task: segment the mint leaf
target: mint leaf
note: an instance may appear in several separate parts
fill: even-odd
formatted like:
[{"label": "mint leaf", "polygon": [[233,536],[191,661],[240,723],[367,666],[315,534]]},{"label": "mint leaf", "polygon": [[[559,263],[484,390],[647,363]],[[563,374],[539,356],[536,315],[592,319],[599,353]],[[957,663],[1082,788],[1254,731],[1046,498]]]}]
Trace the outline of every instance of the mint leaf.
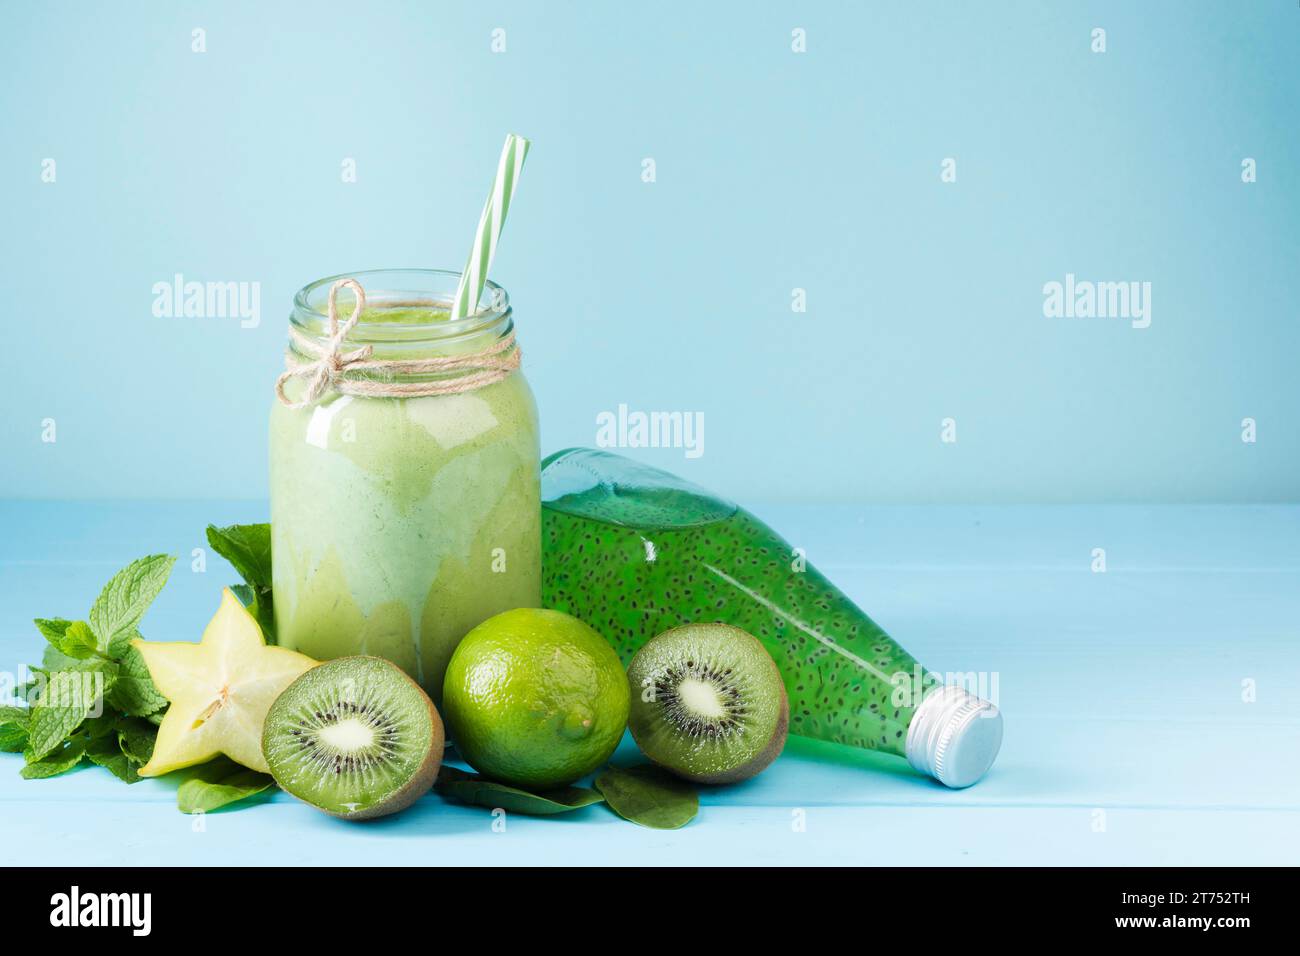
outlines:
[{"label": "mint leaf", "polygon": [[223,529],[211,524],[206,529],[207,538],[212,549],[228,560],[244,580],[245,584],[232,586],[231,590],[257,621],[268,644],[276,644],[272,590],[272,557],[271,526],[267,524],[231,525]]},{"label": "mint leaf", "polygon": [[136,783],[141,779],[137,771],[137,764],[119,750],[116,742],[111,738],[104,738],[89,745],[85,756],[97,765],[103,767],[128,784]]},{"label": "mint leaf", "polygon": [[86,663],[66,655],[52,644],[45,647],[42,657],[42,669],[49,672],[76,669]]},{"label": "mint leaf", "polygon": [[17,753],[26,750],[28,743],[29,710],[25,707],[7,705],[0,707],[0,752]]},{"label": "mint leaf", "polygon": [[84,659],[75,659],[63,654],[52,646],[47,646],[42,667],[29,668],[33,676],[24,686],[25,697],[30,703],[54,674],[60,672],[100,672],[111,677],[115,677],[119,668],[118,664],[98,656]]},{"label": "mint leaf", "polygon": [[97,639],[87,623],[83,621],[77,621],[69,624],[62,635],[55,639],[51,640],[51,645],[67,657],[78,660],[84,660],[96,654],[98,647]]},{"label": "mint leaf", "polygon": [[154,713],[166,706],[168,700],[157,690],[142,656],[136,648],[128,645],[122,657],[116,680],[107,700],[111,706],[131,716],[143,717]]},{"label": "mint leaf", "polygon": [[33,622],[49,643],[63,658],[84,659],[94,654],[98,646],[95,636],[88,625],[83,621],[69,621],[65,619],[37,619]]},{"label": "mint leaf", "polygon": [[152,755],[157,733],[156,728],[146,720],[132,717],[125,717],[118,719],[116,741],[120,752],[134,762],[142,765],[148,762]]},{"label": "mint leaf", "polygon": [[37,760],[29,760],[20,773],[24,779],[43,779],[63,773],[79,764],[85,754],[87,743],[86,738],[78,736],[65,746],[60,739],[60,748]]},{"label": "mint leaf", "polygon": [[116,667],[103,661],[104,667],[54,672],[38,693],[30,711],[28,726],[29,745],[26,752],[28,764],[41,761],[60,747],[95,710],[102,707],[103,695],[112,685]]},{"label": "mint leaf", "polygon": [[[27,670],[28,678],[15,685],[12,695],[13,699],[29,704],[36,690],[43,685],[44,676],[50,668],[41,668],[28,666]],[[47,647],[45,652],[64,657],[51,647]],[[76,661],[70,661],[75,665]]]},{"label": "mint leaf", "polygon": [[113,735],[115,740],[118,723],[120,718],[114,714],[107,712],[99,716],[87,718],[81,726],[78,733],[85,736],[92,741]]},{"label": "mint leaf", "polygon": [[135,636],[134,631],[149,606],[164,586],[176,559],[169,555],[153,555],[136,560],[120,571],[107,583],[90,611],[89,620],[91,629],[98,638],[101,652],[111,655],[120,653],[124,643]]},{"label": "mint leaf", "polygon": [[208,812],[257,794],[273,786],[275,782],[271,776],[245,768],[224,757],[218,757],[213,760],[184,771],[188,776],[180,785],[177,792],[178,808],[184,813]]},{"label": "mint leaf", "polygon": [[44,637],[52,643],[57,644],[73,621],[61,618],[47,619],[38,619],[34,620],[35,625]]},{"label": "mint leaf", "polygon": [[29,668],[32,676],[15,691],[30,707],[0,707],[0,750],[23,752],[27,762],[22,774],[28,779],[56,775],[88,758],[130,784],[139,779],[137,767],[150,759],[166,699],[159,693],[140,654],[129,643],[139,636],[137,625],[170,576],[175,558],[154,554],[131,563],[106,583],[85,621],[72,621],[62,618],[36,619],[35,625],[48,642],[43,655],[43,668]]},{"label": "mint leaf", "polygon": [[[35,693],[39,693],[45,682],[58,671],[100,671],[117,677],[117,664],[98,656],[79,659],[74,657],[70,657],[55,646],[47,646],[41,667],[30,667],[34,680],[29,681],[29,687],[35,687]],[[25,697],[30,700],[33,692],[28,690]],[[34,675],[42,675],[43,681]]]},{"label": "mint leaf", "polygon": [[207,541],[218,554],[227,559],[248,585],[257,588],[270,589],[272,582],[272,562],[271,525],[264,524],[234,525],[222,528],[210,524],[206,530]]},{"label": "mint leaf", "polygon": [[120,661],[127,657],[132,649],[131,641],[143,638],[138,628],[133,627],[126,630],[121,631],[109,646],[106,656],[115,661]]},{"label": "mint leaf", "polygon": [[611,767],[595,778],[594,784],[614,812],[625,819],[645,827],[660,829],[676,829],[691,821],[698,813],[698,797],[693,787],[654,765],[641,765],[623,769]]}]

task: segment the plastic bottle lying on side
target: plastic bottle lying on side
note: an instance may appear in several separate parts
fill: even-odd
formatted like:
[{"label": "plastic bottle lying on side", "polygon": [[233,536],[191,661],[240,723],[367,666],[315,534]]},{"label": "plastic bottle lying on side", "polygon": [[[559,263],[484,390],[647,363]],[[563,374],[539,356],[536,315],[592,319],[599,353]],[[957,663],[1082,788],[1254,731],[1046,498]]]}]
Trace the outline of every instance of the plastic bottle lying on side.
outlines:
[{"label": "plastic bottle lying on side", "polygon": [[800,735],[895,754],[951,788],[967,787],[981,778],[994,761],[1002,739],[1002,718],[995,705],[957,686],[945,686],[768,526],[747,511],[666,472],[609,453],[581,448],[556,452],[542,463],[544,606],[574,614],[604,635],[627,663],[646,640],[670,628],[691,622],[714,621],[735,625],[758,637],[776,659],[789,693],[791,731]]}]

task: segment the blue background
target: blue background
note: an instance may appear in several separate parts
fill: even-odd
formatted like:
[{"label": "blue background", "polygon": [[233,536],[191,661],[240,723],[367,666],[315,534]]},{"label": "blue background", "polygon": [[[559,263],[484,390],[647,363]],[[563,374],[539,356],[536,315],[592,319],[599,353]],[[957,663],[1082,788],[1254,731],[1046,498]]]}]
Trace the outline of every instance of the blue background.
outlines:
[{"label": "blue background", "polygon": [[[1244,4],[1176,2],[1130,4],[804,3],[795,4],[257,3],[8,4],[0,17],[0,191],[6,397],[0,415],[0,496],[266,498],[265,421],[293,292],[321,275],[368,268],[462,266],[505,131],[519,131],[535,142],[492,276],[510,289],[543,421],[543,450],[595,442],[597,413],[618,408],[700,411],[706,419],[704,455],[640,454],[740,500],[856,502],[1289,501],[1300,493],[1295,272],[1300,186],[1300,9],[1290,0]],[[1081,279],[1152,282],[1152,324],[1044,318],[1042,285],[1070,273]],[[152,285],[179,272],[191,280],[261,282],[261,325],[243,330],[235,319],[154,318]],[[1258,183],[1241,183],[1242,158],[1257,159]],[[1258,420],[1258,443],[1241,442],[1242,418]],[[792,28],[807,30],[807,53],[791,52]],[[807,289],[808,312],[791,312],[793,288]],[[1107,29],[1107,52],[1092,53],[1090,31]],[[356,158],[358,182],[341,182],[343,158]],[[944,158],[957,158],[957,182],[940,182]],[[945,417],[957,420],[957,443],[939,441]],[[194,27],[206,29],[207,53],[190,52]],[[57,160],[57,182],[41,183],[42,159]],[[43,419],[57,421],[58,442],[41,443]],[[506,53],[491,53],[491,30],[506,30]],[[641,182],[643,158],[656,160],[657,182]]]},{"label": "blue background", "polygon": [[[596,806],[558,820],[517,817],[498,835],[487,812],[426,796],[408,812],[363,828],[327,818],[282,793],[196,821],[177,813],[171,779],[125,786],[97,767],[34,783],[19,779],[20,755],[0,755],[0,839],[13,858],[55,863],[936,863],[1295,863],[1299,809],[1300,506],[1300,396],[1295,285],[1300,187],[1300,6],[1276,2],[625,4],[230,3],[8,4],[0,9],[0,245],[4,338],[0,345],[0,677],[41,654],[32,617],[82,616],[113,571],[146,552],[182,557],[141,627],[150,640],[195,640],[235,573],[211,553],[205,569],[190,563],[205,524],[266,520],[266,420],[292,293],[318,276],[369,268],[462,266],[504,133],[517,130],[535,142],[492,276],[510,289],[543,422],[543,450],[595,442],[597,414],[618,408],[703,412],[706,453],[630,451],[753,507],[930,668],[996,673],[1008,733],[998,763],[977,787],[950,792],[895,758],[792,738],[783,757],[750,783],[703,792],[699,820],[673,833],[636,829]],[[1042,286],[1070,273],[1087,280],[1152,282],[1152,324],[1044,318]],[[261,321],[154,318],[152,285],[180,272],[191,280],[261,282]],[[1241,183],[1242,158],[1258,161],[1258,183]],[[807,29],[808,53],[790,52],[793,28]],[[1090,52],[1092,28],[1107,29],[1107,53]],[[1244,417],[1258,420],[1258,442],[1240,441]],[[808,312],[790,311],[793,288],[807,289]],[[193,28],[206,28],[207,53],[190,52]],[[940,182],[944,158],[957,158],[957,182]],[[57,183],[40,182],[43,159],[57,160]],[[959,441],[940,442],[940,421],[952,417]],[[41,442],[43,419],[56,419],[58,442]],[[358,182],[340,181],[346,157],[356,158]],[[506,54],[489,50],[496,27],[506,29]],[[644,158],[657,161],[657,182],[641,182]]]}]

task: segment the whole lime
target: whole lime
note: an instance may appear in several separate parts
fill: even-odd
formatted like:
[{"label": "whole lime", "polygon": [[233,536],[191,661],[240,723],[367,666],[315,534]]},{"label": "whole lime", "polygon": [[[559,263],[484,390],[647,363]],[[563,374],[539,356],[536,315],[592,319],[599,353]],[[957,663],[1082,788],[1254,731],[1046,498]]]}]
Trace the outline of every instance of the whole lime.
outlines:
[{"label": "whole lime", "polygon": [[630,693],[626,675],[616,652],[595,630],[572,616],[552,610],[522,608],[495,615],[469,632],[454,651],[445,674],[442,711],[459,753],[478,771],[499,781],[527,788],[542,789],[567,785],[602,765],[618,745],[629,717]]}]

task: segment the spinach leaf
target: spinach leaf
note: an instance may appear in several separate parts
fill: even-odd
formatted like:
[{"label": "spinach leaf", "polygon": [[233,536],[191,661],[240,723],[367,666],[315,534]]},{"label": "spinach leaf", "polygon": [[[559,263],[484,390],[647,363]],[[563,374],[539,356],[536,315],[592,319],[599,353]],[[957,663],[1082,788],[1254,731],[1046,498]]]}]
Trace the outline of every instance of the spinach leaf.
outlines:
[{"label": "spinach leaf", "polygon": [[210,812],[260,793],[275,785],[271,776],[244,767],[225,757],[218,757],[211,761],[180,772],[186,775],[177,792],[177,802],[179,810],[185,813]]},{"label": "spinach leaf", "polygon": [[698,795],[692,786],[654,765],[640,765],[624,769],[611,767],[594,779],[595,786],[601,793],[612,810],[625,819],[646,827],[660,829],[676,829],[690,822],[698,813]]},{"label": "spinach leaf", "polygon": [[595,790],[571,786],[532,792],[492,781],[480,775],[443,765],[433,787],[438,793],[468,803],[493,809],[500,808],[506,811],[532,815],[549,815],[567,812],[602,802],[603,798]]}]

